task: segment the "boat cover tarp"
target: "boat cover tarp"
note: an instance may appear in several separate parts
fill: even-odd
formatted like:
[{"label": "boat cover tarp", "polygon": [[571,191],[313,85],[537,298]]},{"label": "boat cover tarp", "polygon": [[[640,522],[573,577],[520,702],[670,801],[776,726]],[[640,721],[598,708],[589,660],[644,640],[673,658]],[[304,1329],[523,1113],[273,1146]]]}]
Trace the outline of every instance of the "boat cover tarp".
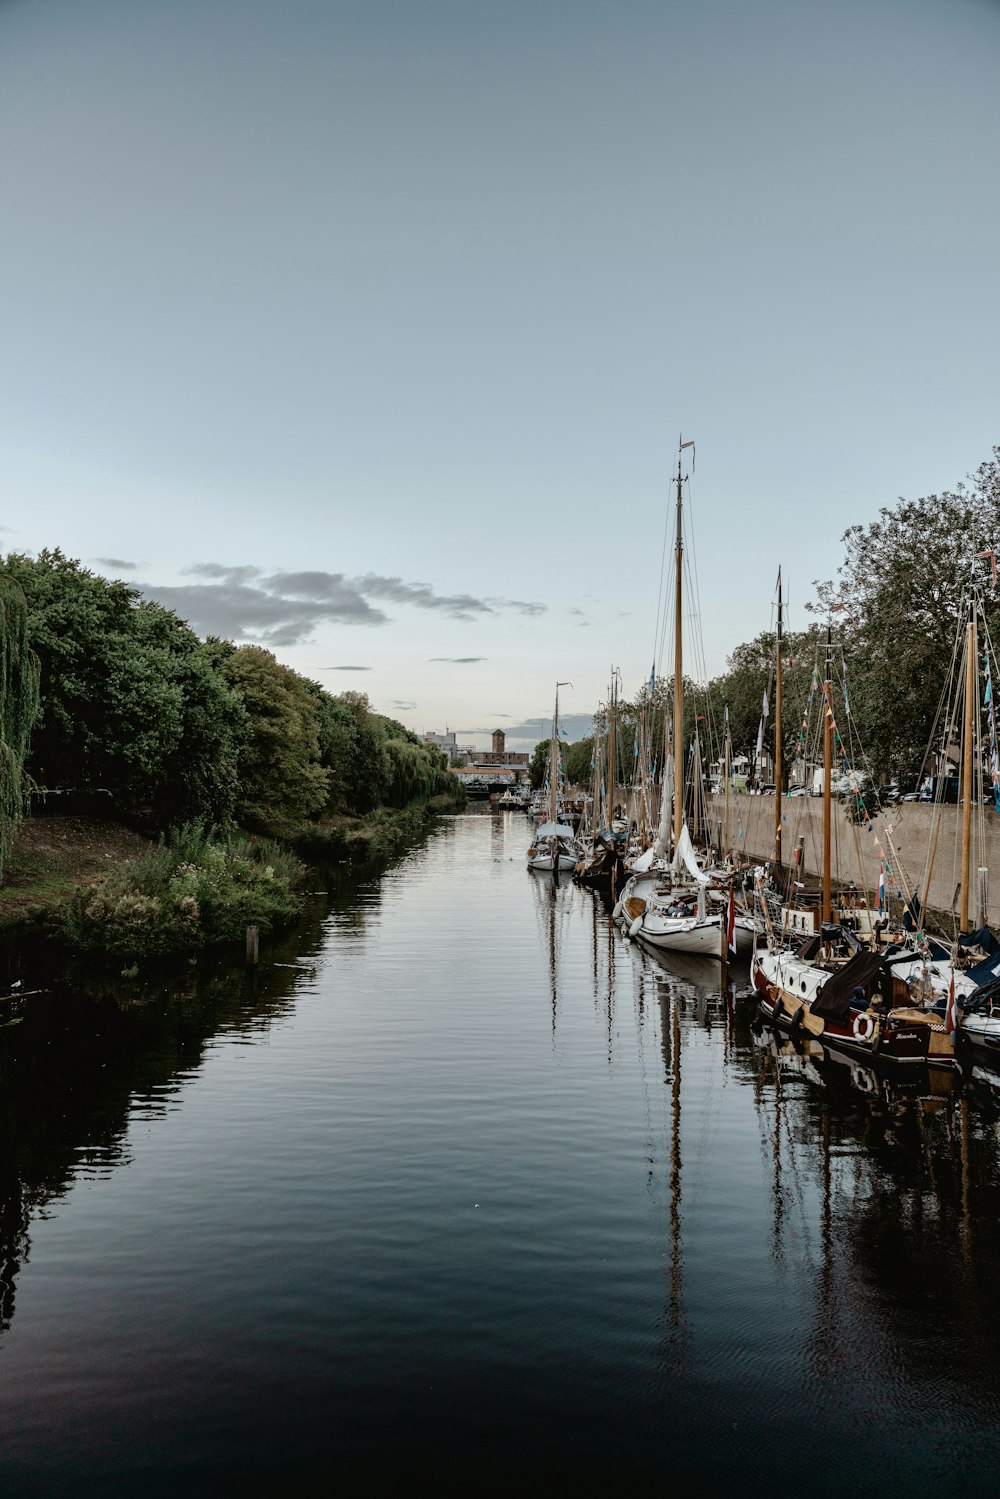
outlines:
[{"label": "boat cover tarp", "polygon": [[983,986],[991,983],[1000,977],[1000,948],[975,965],[965,971],[965,976],[970,979],[978,986]]},{"label": "boat cover tarp", "polygon": [[632,864],[632,871],[636,873],[645,873],[650,870],[654,862],[656,855],[655,849],[652,845],[640,855]]},{"label": "boat cover tarp", "polygon": [[993,934],[986,925],[975,931],[960,935],[958,940],[959,946],[968,948],[980,946],[987,955],[992,956],[1000,952],[1000,946]]},{"label": "boat cover tarp", "polygon": [[536,828],[535,838],[550,838],[555,837],[568,840],[575,840],[575,834],[573,828],[567,824],[547,822]]},{"label": "boat cover tarp", "polygon": [[710,883],[709,877],[702,871],[698,864],[688,828],[685,821],[672,861],[672,869],[675,874],[680,873],[682,864],[691,876],[699,884],[706,885]]},{"label": "boat cover tarp", "polygon": [[868,951],[859,951],[827,979],[815,1001],[810,1005],[813,1014],[836,1021],[844,1021],[848,1016],[854,991],[859,987],[868,999],[877,990],[891,1002],[892,986],[891,974],[881,955]]}]

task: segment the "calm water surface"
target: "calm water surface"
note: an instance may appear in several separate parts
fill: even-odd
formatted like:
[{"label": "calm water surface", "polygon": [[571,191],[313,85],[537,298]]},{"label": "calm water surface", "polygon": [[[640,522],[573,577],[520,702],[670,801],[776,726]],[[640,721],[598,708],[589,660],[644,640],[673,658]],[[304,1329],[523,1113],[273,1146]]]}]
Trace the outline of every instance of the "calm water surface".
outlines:
[{"label": "calm water surface", "polygon": [[452,819],[382,879],[325,876],[293,941],[268,949],[254,991],[232,970],[105,993],[56,991],[21,1004],[22,1023],[0,1031],[0,1490],[6,1495],[261,1494],[328,1477],[359,1490],[380,1479],[467,1489],[604,1482],[631,1493],[682,1482],[687,1493],[994,1495],[999,1485],[1000,1113],[987,1082],[942,1087],[924,1073],[901,1092],[833,1058],[784,1056],[751,1035],[745,971],[723,992],[717,965],[670,969],[619,938],[590,894],[525,872],[526,819],[487,811]]}]

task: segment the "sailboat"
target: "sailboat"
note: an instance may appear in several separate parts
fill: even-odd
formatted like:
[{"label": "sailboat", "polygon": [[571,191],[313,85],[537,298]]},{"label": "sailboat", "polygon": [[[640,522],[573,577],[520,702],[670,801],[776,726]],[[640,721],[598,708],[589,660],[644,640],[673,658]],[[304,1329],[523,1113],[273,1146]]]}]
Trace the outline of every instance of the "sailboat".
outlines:
[{"label": "sailboat", "polygon": [[581,858],[583,851],[575,836],[572,824],[565,820],[561,802],[561,761],[559,743],[559,687],[571,684],[558,682],[556,688],[547,776],[548,786],[548,817],[536,829],[527,852],[527,867],[531,870],[557,873],[561,867],[570,872]]},{"label": "sailboat", "polygon": [[665,773],[659,825],[653,844],[632,863],[632,874],[613,913],[628,935],[661,950],[721,958],[727,948],[738,949],[737,933],[748,949],[753,943],[753,919],[735,915],[732,889],[700,866],[685,817],[684,757],[681,751],[684,739],[683,636],[683,452],[695,443],[681,440],[678,453],[676,483],[673,715],[670,743],[673,772],[672,802]]},{"label": "sailboat", "polygon": [[907,981],[919,956],[909,947],[893,953],[863,947],[854,933],[833,919],[831,789],[836,724],[833,701],[831,632],[828,627],[825,675],[822,688],[823,738],[823,880],[819,930],[814,907],[800,910],[787,904],[780,912],[781,929],[775,933],[768,901],[761,901],[767,928],[767,947],[754,952],[751,972],[764,1020],[797,1038],[810,1034],[851,1054],[899,1062],[949,1064],[953,1058],[952,1041],[935,1013],[921,1009]]}]

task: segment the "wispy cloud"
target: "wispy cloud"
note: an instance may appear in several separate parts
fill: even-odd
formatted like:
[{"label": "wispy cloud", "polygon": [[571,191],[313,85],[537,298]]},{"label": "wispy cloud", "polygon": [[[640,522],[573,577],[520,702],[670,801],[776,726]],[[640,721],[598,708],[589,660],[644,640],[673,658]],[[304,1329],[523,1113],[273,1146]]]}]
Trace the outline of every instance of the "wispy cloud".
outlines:
[{"label": "wispy cloud", "polygon": [[[250,640],[276,646],[291,646],[309,638],[318,626],[325,624],[383,625],[390,618],[374,600],[436,612],[464,623],[504,610],[525,614],[544,613],[545,605],[515,600],[478,598],[470,594],[437,594],[429,584],[369,573],[357,578],[319,570],[266,572],[257,566],[201,562],[183,570],[194,581],[176,586],[138,584],[145,594],[175,611],[199,632],[240,641]],[[451,658],[461,660],[477,660],[485,658]]]},{"label": "wispy cloud", "polygon": [[92,559],[97,563],[105,567],[119,571],[134,571],[137,564],[120,558],[112,557],[99,557]]},{"label": "wispy cloud", "polygon": [[442,662],[456,664],[471,664],[481,662],[490,658],[479,656],[448,657],[441,656],[428,659],[433,662]]},{"label": "wispy cloud", "polygon": [[357,672],[366,672],[371,670],[371,667],[364,665],[345,664],[345,665],[328,666],[319,669],[324,671]]},{"label": "wispy cloud", "polygon": [[392,705],[396,710],[403,711],[416,709],[417,705],[415,702],[410,702],[398,700],[393,700]]}]

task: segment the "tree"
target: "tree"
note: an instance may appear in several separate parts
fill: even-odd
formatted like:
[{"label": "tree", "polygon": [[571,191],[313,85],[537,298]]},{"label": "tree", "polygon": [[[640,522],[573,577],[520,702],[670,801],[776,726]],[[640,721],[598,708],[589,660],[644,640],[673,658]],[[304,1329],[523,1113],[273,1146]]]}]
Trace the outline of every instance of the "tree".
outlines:
[{"label": "tree", "polygon": [[40,670],[38,656],[29,646],[27,605],[22,590],[8,578],[0,578],[0,876],[3,872],[12,843],[25,808],[25,764],[32,728],[38,712],[40,695]]},{"label": "tree", "polygon": [[121,806],[150,805],[163,823],[198,817],[210,822],[225,822],[234,805],[236,754],[244,723],[240,704],[215,672],[212,653],[182,621],[122,582],[103,579],[55,549],[33,558],[12,553],[0,565],[0,572],[23,590],[28,609],[28,629],[42,669],[40,711],[31,740],[28,766],[35,779],[45,784],[108,789]]},{"label": "tree", "polygon": [[[955,639],[963,621],[963,595],[972,579],[991,592],[991,567],[979,554],[997,546],[1000,517],[1000,450],[999,446],[965,483],[947,492],[882,508],[878,520],[866,526],[852,526],[844,535],[845,557],[834,579],[818,584],[817,613],[830,613],[837,622],[850,663],[852,717],[877,776],[913,784],[920,773],[940,694],[949,672]],[[988,614],[994,639],[999,616],[994,595]]]},{"label": "tree", "polygon": [[319,726],[315,695],[296,671],[279,663],[271,652],[256,646],[244,646],[231,650],[222,663],[224,678],[241,700],[247,716],[247,734],[240,754],[237,814],[242,824],[264,831],[290,835],[326,804],[330,774],[320,763]]},{"label": "tree", "polygon": [[574,785],[586,785],[590,783],[594,750],[594,738],[591,736],[564,747],[563,753],[564,772],[567,782]]},{"label": "tree", "polygon": [[541,787],[544,781],[549,765],[551,739],[547,739],[536,744],[529,762],[529,777],[532,788],[537,789]]}]

